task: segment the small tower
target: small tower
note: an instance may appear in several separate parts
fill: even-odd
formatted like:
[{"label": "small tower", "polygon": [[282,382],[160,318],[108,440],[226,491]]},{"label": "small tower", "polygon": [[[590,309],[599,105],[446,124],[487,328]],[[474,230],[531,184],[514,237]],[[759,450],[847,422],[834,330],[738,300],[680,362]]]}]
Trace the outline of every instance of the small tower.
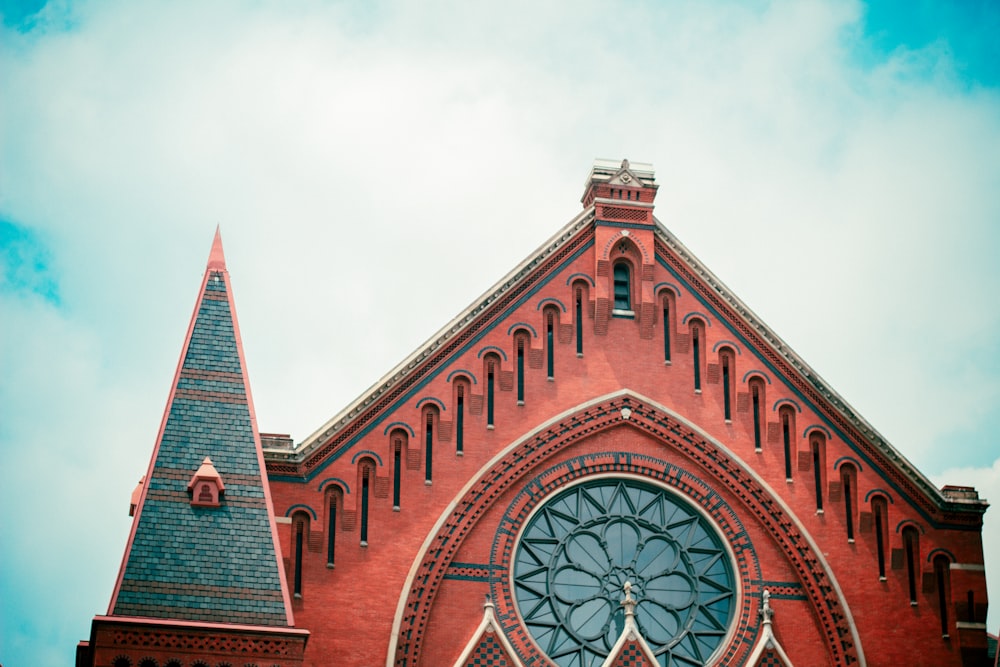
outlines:
[{"label": "small tower", "polygon": [[586,182],[582,202],[585,208],[593,207],[595,226],[595,335],[606,335],[612,319],[633,320],[638,324],[641,337],[647,339],[653,336],[655,315],[654,272],[655,251],[653,207],[658,187],[652,165],[600,159],[595,161]]}]

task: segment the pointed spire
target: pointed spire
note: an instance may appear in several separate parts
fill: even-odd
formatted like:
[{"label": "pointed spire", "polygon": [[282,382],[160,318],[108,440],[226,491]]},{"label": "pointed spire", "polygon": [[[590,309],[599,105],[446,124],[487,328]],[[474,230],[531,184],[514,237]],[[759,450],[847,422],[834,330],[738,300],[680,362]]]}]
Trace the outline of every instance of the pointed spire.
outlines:
[{"label": "pointed spire", "polygon": [[[109,616],[137,617],[274,626],[293,626],[291,603],[284,574],[264,463],[220,233],[217,228],[208,264],[138,504],[124,559],[110,605]],[[250,590],[252,596],[232,592]],[[236,481],[227,488],[222,480]]]},{"label": "pointed spire", "polygon": [[226,270],[225,258],[222,243],[220,226],[217,225],[207,266],[207,270]]}]

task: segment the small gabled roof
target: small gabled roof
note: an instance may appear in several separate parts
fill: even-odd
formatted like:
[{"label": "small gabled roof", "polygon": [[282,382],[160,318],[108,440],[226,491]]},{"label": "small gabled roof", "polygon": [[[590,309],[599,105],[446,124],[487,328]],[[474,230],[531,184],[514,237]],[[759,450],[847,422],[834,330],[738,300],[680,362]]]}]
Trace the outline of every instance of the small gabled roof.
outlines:
[{"label": "small gabled roof", "polygon": [[[293,622],[268,487],[263,479],[264,463],[220,234],[217,229],[207,267],[141,493],[123,561],[110,604],[109,615],[267,626],[291,626]],[[217,507],[192,506],[188,483],[197,474],[217,475],[225,480],[225,496]]]},{"label": "small gabled roof", "polygon": [[483,608],[484,612],[482,620],[461,653],[454,667],[462,667],[494,665],[508,667],[522,667],[521,661],[516,657],[516,653],[500,627],[495,614],[495,607],[490,597],[487,595]]}]

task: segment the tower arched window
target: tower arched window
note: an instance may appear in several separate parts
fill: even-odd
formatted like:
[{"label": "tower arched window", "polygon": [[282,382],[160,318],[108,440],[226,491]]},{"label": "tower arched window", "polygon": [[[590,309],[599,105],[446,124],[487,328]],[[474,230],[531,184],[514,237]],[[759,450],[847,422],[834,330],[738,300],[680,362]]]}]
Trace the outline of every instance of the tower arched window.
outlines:
[{"label": "tower arched window", "polygon": [[627,314],[632,314],[632,300],[631,269],[627,262],[620,261],[614,264],[613,269],[613,308],[616,313]]}]

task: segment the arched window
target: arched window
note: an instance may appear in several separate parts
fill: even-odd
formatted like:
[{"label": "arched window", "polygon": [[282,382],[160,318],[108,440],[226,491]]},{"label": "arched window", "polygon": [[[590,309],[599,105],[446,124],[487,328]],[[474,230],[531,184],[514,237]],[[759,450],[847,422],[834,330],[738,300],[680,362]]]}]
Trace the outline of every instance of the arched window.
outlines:
[{"label": "arched window", "polygon": [[576,353],[578,357],[583,355],[583,313],[584,291],[585,287],[579,283],[574,283],[574,311],[576,347]]},{"label": "arched window", "polygon": [[391,432],[390,436],[393,466],[393,511],[399,511],[401,504],[401,488],[403,461],[406,449],[407,435],[405,431],[401,429],[396,429]]},{"label": "arched window", "polygon": [[468,380],[463,377],[459,377],[453,382],[454,392],[454,422],[456,445],[456,453],[459,457],[464,455],[464,426],[466,406],[466,402],[471,386]]},{"label": "arched window", "polygon": [[883,496],[874,496],[871,501],[876,538],[876,542],[879,577],[879,581],[886,581],[886,576],[885,544],[887,539],[888,521],[888,504],[886,500]]},{"label": "arched window", "polygon": [[674,310],[673,306],[674,296],[672,292],[664,291],[662,295],[662,313],[663,335],[663,341],[664,363],[671,363],[671,341],[673,328]]},{"label": "arched window", "polygon": [[816,509],[817,514],[821,514],[824,512],[823,501],[823,474],[825,467],[825,436],[821,433],[813,432],[809,438],[813,472]]},{"label": "arched window", "polygon": [[763,406],[765,403],[765,389],[764,382],[758,377],[754,377],[749,380],[749,384],[753,425],[753,434],[755,451],[762,452],[762,447]]},{"label": "arched window", "polygon": [[365,457],[360,460],[358,465],[359,485],[361,494],[360,499],[360,546],[367,547],[369,540],[369,506],[375,474],[375,464],[372,459]]},{"label": "arched window", "polygon": [[933,563],[938,601],[939,613],[941,622],[942,638],[949,639],[950,629],[948,614],[948,609],[950,597],[950,559],[941,553],[934,558]]},{"label": "arched window", "polygon": [[486,378],[487,429],[493,429],[495,424],[495,397],[497,378],[500,368],[500,362],[499,357],[493,354],[489,354],[484,357],[484,374]]},{"label": "arched window", "polygon": [[523,330],[519,330],[514,333],[514,337],[516,361],[516,375],[517,405],[523,405],[525,401],[525,370],[527,350],[529,343],[529,334]]},{"label": "arched window", "polygon": [[693,371],[694,389],[696,393],[701,393],[701,327],[697,321],[692,321],[690,328],[690,332],[692,348]]},{"label": "arched window", "polygon": [[113,667],[131,667],[132,664],[130,659],[125,656],[119,656],[114,659],[113,664],[112,662]]},{"label": "arched window", "polygon": [[158,667],[158,664],[156,660],[150,657],[145,657],[138,663],[138,667]]},{"label": "arched window", "polygon": [[919,540],[918,531],[912,526],[907,526],[903,528],[902,534],[905,564],[907,572],[907,579],[910,602],[911,606],[916,606],[918,602],[916,582],[919,552]]},{"label": "arched window", "polygon": [[795,449],[793,439],[793,435],[795,431],[795,415],[794,410],[789,406],[782,406],[779,410],[779,418],[781,426],[786,480],[791,482],[792,478],[792,461],[795,454]]},{"label": "arched window", "polygon": [[556,310],[552,308],[546,308],[544,312],[544,321],[546,337],[545,341],[546,349],[546,371],[548,380],[554,379],[555,326],[558,322]]},{"label": "arched window", "polygon": [[304,512],[296,512],[293,516],[292,526],[293,544],[294,563],[293,580],[293,594],[295,598],[302,598],[302,590],[304,555],[305,546],[308,540],[309,522],[309,515]]},{"label": "arched window", "polygon": [[429,486],[432,482],[433,460],[433,451],[434,433],[437,420],[437,412],[435,408],[431,407],[426,407],[424,411],[423,421],[424,425],[425,457],[425,484]]},{"label": "arched window", "polygon": [[732,350],[728,348],[722,348],[719,352],[719,359],[724,398],[723,396],[724,419],[729,423],[732,419],[732,405],[733,379],[735,356]]},{"label": "arched window", "polygon": [[343,505],[343,492],[341,488],[335,484],[331,484],[326,490],[327,530],[327,569],[333,569],[335,565],[336,532],[338,524],[338,514]]},{"label": "arched window", "polygon": [[614,264],[613,271],[613,283],[614,311],[624,314],[631,314],[632,309],[631,286],[631,272],[628,263],[620,261]]},{"label": "arched window", "polygon": [[857,490],[857,473],[855,468],[852,464],[846,463],[841,465],[840,470],[841,485],[844,497],[845,509],[845,522],[847,538],[849,543],[855,542],[854,527],[854,513],[856,505],[855,498]]}]

